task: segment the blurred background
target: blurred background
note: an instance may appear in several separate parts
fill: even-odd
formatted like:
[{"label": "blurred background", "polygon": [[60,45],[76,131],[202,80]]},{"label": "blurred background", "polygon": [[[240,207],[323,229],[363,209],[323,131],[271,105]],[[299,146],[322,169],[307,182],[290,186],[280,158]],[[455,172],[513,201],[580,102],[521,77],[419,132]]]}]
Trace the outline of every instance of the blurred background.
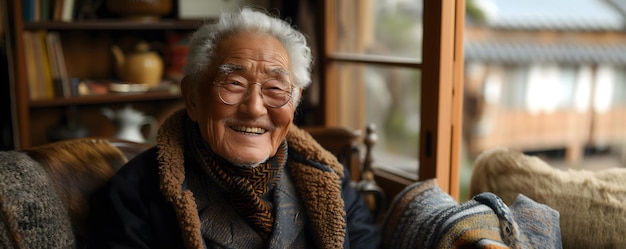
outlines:
[{"label": "blurred background", "polygon": [[[626,165],[626,0],[524,0],[466,0],[464,47],[463,135],[460,178],[461,184],[461,199],[466,198],[465,193],[471,173],[472,163],[481,151],[500,146],[539,156],[555,167],[593,170]],[[361,80],[339,90],[347,93],[342,97],[353,98],[354,108],[364,101],[367,106],[363,120],[377,125],[380,139],[374,150],[379,166],[404,175],[416,175],[420,119],[420,70],[409,67],[363,66],[346,63],[337,70],[349,75],[342,79],[354,79],[357,74]],[[422,18],[423,1],[396,0],[392,1],[359,1],[359,8],[350,15],[338,16],[337,52],[366,54],[382,60],[388,56],[418,64],[421,58]],[[338,13],[346,14],[351,4],[338,4]],[[353,94],[356,88],[364,88],[364,95]],[[350,27],[358,27],[356,32],[345,33]],[[359,115],[345,118],[359,120]]]},{"label": "blurred background", "polygon": [[[465,199],[473,161],[482,151],[495,147],[506,147],[539,156],[555,167],[563,169],[597,169],[626,166],[626,0],[465,0],[464,26],[461,31],[463,38],[463,98],[460,173],[461,200]],[[235,8],[239,4],[256,4],[292,22],[307,34],[317,58],[313,84],[306,91],[295,119],[298,125],[333,124],[362,130],[370,123],[375,124],[378,137],[374,152],[377,167],[410,179],[417,179],[419,163],[422,98],[430,93],[422,92],[422,46],[424,38],[424,0],[362,0],[320,1],[242,0],[238,1],[213,1],[209,3]],[[109,47],[113,44],[125,45],[127,36],[151,40],[154,48],[166,60],[165,77],[176,84],[181,67],[177,62],[184,61],[186,38],[203,18],[212,18],[193,4],[207,5],[210,1],[174,0],[162,20],[153,23],[129,22],[109,13],[102,14],[105,4],[114,0],[77,0],[83,7],[75,19],[64,22],[14,21],[22,18],[9,8],[16,2],[2,1],[0,32],[2,83],[17,78],[20,84],[0,84],[1,149],[13,149],[15,144],[36,145],[50,141],[47,129],[74,115],[95,135],[111,136],[116,128],[101,112],[102,106],[120,109],[130,102],[138,109],[161,120],[180,105],[178,93],[164,90],[134,94],[108,94],[35,100],[28,98],[25,72],[12,76],[14,66],[9,59],[15,54],[25,64],[23,49],[18,51],[7,37],[12,26],[19,32],[31,33],[46,29],[61,34],[70,75],[111,79],[114,63]],[[17,127],[22,128],[22,137],[18,137]],[[439,114],[428,113],[430,119]]]}]

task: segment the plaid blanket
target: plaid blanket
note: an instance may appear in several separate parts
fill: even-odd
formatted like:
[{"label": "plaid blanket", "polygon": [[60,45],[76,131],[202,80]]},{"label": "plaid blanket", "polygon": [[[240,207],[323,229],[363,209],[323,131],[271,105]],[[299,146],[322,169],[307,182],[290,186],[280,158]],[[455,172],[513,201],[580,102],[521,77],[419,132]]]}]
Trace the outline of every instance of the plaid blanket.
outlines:
[{"label": "plaid blanket", "polygon": [[383,222],[383,248],[543,248],[562,248],[559,221],[559,213],[546,205],[539,204],[521,194],[509,208],[496,194],[487,192],[476,195],[470,200],[461,204],[457,203],[454,199],[440,189],[434,179],[416,183],[408,187],[395,198]]}]

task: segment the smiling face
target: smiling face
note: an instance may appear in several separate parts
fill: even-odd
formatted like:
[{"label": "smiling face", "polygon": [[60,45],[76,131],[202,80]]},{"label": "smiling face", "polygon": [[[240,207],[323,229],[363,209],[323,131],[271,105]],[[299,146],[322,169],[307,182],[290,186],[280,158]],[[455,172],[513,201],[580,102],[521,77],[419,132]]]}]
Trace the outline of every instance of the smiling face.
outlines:
[{"label": "smiling face", "polygon": [[282,107],[274,108],[266,106],[259,93],[261,89],[258,84],[250,84],[250,93],[240,104],[228,105],[222,102],[218,96],[214,80],[223,78],[228,74],[235,74],[244,78],[251,82],[264,82],[269,79],[276,78],[291,81],[288,53],[278,40],[269,35],[251,32],[252,33],[238,33],[222,39],[217,46],[215,57],[208,70],[209,74],[202,82],[197,82],[198,88],[194,87],[191,77],[186,77],[182,83],[182,91],[188,114],[192,120],[198,123],[202,135],[214,152],[234,164],[246,167],[253,167],[273,156],[284,139],[293,120],[295,109],[294,102],[290,101]]}]

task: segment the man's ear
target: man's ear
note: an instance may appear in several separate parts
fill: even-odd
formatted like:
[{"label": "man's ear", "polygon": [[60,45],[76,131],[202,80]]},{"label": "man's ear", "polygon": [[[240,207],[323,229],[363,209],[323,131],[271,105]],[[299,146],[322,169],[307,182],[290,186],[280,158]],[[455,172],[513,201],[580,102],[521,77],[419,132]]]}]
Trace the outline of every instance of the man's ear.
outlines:
[{"label": "man's ear", "polygon": [[187,113],[191,120],[196,120],[196,115],[198,106],[196,100],[197,102],[197,90],[193,80],[191,76],[185,76],[181,82],[181,90],[182,96],[185,106]]}]

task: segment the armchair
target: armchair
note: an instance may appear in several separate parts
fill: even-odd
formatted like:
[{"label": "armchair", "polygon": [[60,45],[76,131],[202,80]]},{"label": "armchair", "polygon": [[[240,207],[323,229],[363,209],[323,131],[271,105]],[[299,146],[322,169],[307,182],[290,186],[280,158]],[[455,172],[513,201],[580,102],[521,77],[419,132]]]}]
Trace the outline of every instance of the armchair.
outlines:
[{"label": "armchair", "polygon": [[[83,220],[89,208],[87,202],[90,194],[118,170],[129,159],[149,148],[147,145],[109,138],[83,138],[61,141],[20,151],[0,151],[0,248],[84,248]],[[511,221],[511,217],[500,217],[506,210],[495,195],[483,195],[469,203],[459,205],[437,188],[434,180],[415,183],[394,198],[389,210],[385,210],[382,191],[371,178],[372,147],[376,141],[374,127],[369,126],[365,138],[365,160],[360,160],[360,132],[343,128],[306,128],[320,143],[337,155],[346,164],[359,171],[352,171],[355,187],[369,199],[374,198],[368,204],[378,218],[384,218],[381,228],[383,232],[383,242],[389,248],[404,248],[408,245],[426,245],[422,234],[432,228],[440,235],[452,234],[459,229],[474,229],[473,237],[459,237],[459,241],[481,244],[487,237],[499,242],[501,236],[481,232],[500,231],[502,221]],[[560,246],[560,239],[552,236],[558,230],[526,232],[528,220],[544,217],[549,221],[554,219],[552,210],[525,198],[523,206],[514,206],[510,208],[523,233],[523,242],[541,241]],[[477,206],[488,212],[478,223],[467,223],[473,220],[470,216],[453,214],[468,214],[468,208]],[[430,219],[442,216],[441,212],[447,210],[449,219]],[[454,220],[453,225],[444,227],[435,224]],[[490,229],[478,229],[475,225],[486,224]],[[534,212],[538,213],[528,219],[520,217]],[[450,242],[441,240],[440,246]],[[558,229],[558,223],[551,225]]]},{"label": "armchair", "polygon": [[[0,225],[0,248],[21,248],[84,247],[85,234],[84,221],[88,212],[88,198],[97,188],[103,184],[130,159],[149,148],[149,145],[112,138],[81,138],[77,139],[64,140],[18,151],[0,151],[0,210],[1,214]],[[341,128],[305,127],[320,144],[336,155],[340,161],[349,168],[356,189],[364,194],[369,206],[375,215],[382,213],[383,193],[373,180],[370,166],[372,159],[370,150],[375,141],[375,135],[373,127],[368,128],[368,133],[366,137],[367,155],[365,162],[361,159],[359,140],[362,132],[353,129]],[[49,229],[51,224],[56,229]]]},{"label": "armchair", "polygon": [[59,248],[71,247],[82,248],[85,237],[83,221],[89,209],[88,198],[96,189],[104,183],[132,157],[148,148],[149,146],[117,139],[99,138],[82,138],[60,141],[19,151],[0,151],[0,210],[2,219],[0,221],[0,245],[4,248]]}]

